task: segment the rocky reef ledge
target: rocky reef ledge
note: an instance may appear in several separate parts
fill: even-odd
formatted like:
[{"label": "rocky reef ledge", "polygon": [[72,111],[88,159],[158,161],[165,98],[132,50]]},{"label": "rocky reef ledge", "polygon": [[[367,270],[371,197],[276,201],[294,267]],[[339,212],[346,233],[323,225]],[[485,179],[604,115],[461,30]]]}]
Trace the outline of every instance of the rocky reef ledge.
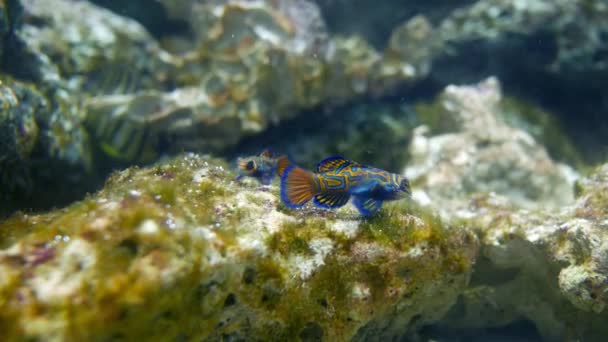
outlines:
[{"label": "rocky reef ledge", "polygon": [[286,340],[298,337],[302,340],[356,340],[401,337],[441,318],[467,286],[478,247],[477,237],[466,228],[446,224],[430,212],[405,201],[387,206],[379,216],[364,221],[350,205],[332,213],[308,208],[297,211],[286,210],[279,202],[277,186],[259,187],[255,183],[235,183],[233,172],[221,161],[197,155],[185,155],[168,162],[147,168],[131,168],[114,174],[101,191],[64,209],[40,215],[19,214],[0,225],[0,327],[6,340],[131,340],[135,338],[152,338],[162,340],[208,340],[231,339]]}]

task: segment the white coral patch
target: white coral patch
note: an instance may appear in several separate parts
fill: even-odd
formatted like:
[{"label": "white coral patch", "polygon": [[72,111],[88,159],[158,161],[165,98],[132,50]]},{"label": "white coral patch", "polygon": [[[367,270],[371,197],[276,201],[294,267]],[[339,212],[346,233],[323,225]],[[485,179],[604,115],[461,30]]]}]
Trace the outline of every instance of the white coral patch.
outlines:
[{"label": "white coral patch", "polygon": [[356,237],[359,230],[359,221],[353,220],[340,220],[329,226],[332,231],[343,235],[348,238],[351,239]]},{"label": "white coral patch", "polygon": [[425,253],[426,248],[428,244],[425,240],[424,242],[417,244],[411,248],[406,252],[406,255],[411,258],[418,258],[424,255]]},{"label": "white coral patch", "polygon": [[265,27],[259,25],[253,27],[254,32],[257,34],[260,39],[267,41],[274,45],[279,45],[282,40],[280,36]]},{"label": "white coral patch", "polygon": [[206,226],[201,226],[194,228],[192,231],[192,235],[196,237],[202,238],[202,239],[207,241],[214,240],[217,238],[217,233],[213,232],[211,228]]},{"label": "white coral patch", "polygon": [[204,179],[208,176],[209,172],[208,168],[201,168],[193,173],[193,182],[198,183],[202,183]]},{"label": "white coral patch", "polygon": [[158,233],[159,231],[159,226],[154,220],[148,219],[143,222],[140,225],[137,229],[138,232],[143,235],[154,235]]},{"label": "white coral patch", "polygon": [[313,239],[309,241],[309,248],[313,254],[311,257],[300,255],[294,255],[289,258],[289,263],[295,270],[296,276],[299,276],[301,280],[306,280],[312,276],[317,269],[325,264],[324,261],[325,257],[334,249],[333,241],[327,238],[321,238],[319,239]]},{"label": "white coral patch", "polygon": [[[41,302],[48,302],[61,301],[68,297],[77,294],[81,286],[86,282],[87,272],[97,261],[97,256],[95,250],[91,244],[84,240],[80,239],[74,239],[67,243],[63,252],[56,258],[57,267],[48,270],[48,273],[34,277],[32,281],[32,288]],[[45,267],[41,266],[39,269],[46,271]]]},{"label": "white coral patch", "polygon": [[279,231],[285,222],[295,221],[295,219],[280,212],[275,209],[276,201],[276,197],[269,192],[261,192],[259,191],[254,193],[250,192],[242,192],[237,194],[235,207],[247,210],[250,213],[243,219],[245,224],[242,225],[243,228],[239,230],[239,235],[238,239],[239,245],[242,249],[257,251],[260,255],[264,255],[268,252],[267,247],[265,242],[267,237]]},{"label": "white coral patch", "polygon": [[267,250],[265,242],[261,239],[259,235],[253,234],[248,234],[238,238],[238,244],[240,249],[245,250],[249,250],[256,251],[262,255],[266,254]]},{"label": "white coral patch", "polygon": [[527,230],[526,235],[527,240],[533,243],[542,242],[550,235],[554,233],[556,228],[552,225],[542,225],[542,224],[537,226],[531,227]]},{"label": "white coral patch", "polygon": [[355,283],[353,286],[352,290],[352,294],[354,298],[356,298],[364,300],[370,297],[371,296],[371,292],[369,286],[359,283]]}]

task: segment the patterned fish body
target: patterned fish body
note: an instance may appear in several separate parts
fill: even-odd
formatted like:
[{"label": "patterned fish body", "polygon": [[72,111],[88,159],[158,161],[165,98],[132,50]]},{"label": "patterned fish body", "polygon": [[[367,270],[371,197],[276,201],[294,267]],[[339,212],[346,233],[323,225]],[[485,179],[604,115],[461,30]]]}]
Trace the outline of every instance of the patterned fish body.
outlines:
[{"label": "patterned fish body", "polygon": [[258,179],[262,185],[269,185],[277,173],[281,176],[289,161],[285,155],[277,155],[271,149],[266,149],[256,156],[237,159],[238,175],[235,180],[239,180],[246,176]]},{"label": "patterned fish body", "polygon": [[299,208],[312,199],[316,206],[326,208],[337,208],[346,204],[351,197],[360,213],[366,216],[373,214],[380,209],[384,201],[405,198],[410,196],[410,185],[408,180],[403,176],[358,163],[339,156],[334,156],[325,159],[318,164],[315,173],[303,169],[292,165],[287,166],[281,178],[281,199],[289,208]]}]

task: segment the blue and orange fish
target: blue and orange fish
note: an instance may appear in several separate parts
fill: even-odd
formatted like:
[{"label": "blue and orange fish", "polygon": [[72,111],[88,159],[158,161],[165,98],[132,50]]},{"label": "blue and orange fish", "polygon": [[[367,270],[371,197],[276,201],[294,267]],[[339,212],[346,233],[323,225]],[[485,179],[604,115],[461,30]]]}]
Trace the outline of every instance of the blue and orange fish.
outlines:
[{"label": "blue and orange fish", "polygon": [[367,216],[374,214],[380,209],[384,201],[394,200],[411,197],[411,191],[409,182],[405,177],[376,168],[360,164],[340,156],[332,156],[319,162],[315,173],[292,165],[287,165],[281,177],[281,200],[290,208],[300,208],[312,199],[316,206],[324,208],[337,208],[345,205],[352,196],[353,203],[362,215]]},{"label": "blue and orange fish", "polygon": [[289,161],[286,155],[281,155],[277,154],[269,148],[267,148],[261,152],[256,156],[241,158],[237,160],[238,175],[235,180],[239,180],[246,176],[258,179],[262,185],[269,185],[278,172],[280,177],[289,163]]}]

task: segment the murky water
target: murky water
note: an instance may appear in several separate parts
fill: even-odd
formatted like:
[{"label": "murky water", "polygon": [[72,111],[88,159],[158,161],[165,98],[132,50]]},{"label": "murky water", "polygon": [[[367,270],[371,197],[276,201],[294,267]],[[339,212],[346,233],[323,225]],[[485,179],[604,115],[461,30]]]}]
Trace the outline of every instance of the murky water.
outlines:
[{"label": "murky water", "polygon": [[[12,255],[9,248],[45,229],[71,231],[71,221],[59,213],[89,206],[98,210],[98,196],[127,196],[127,190],[114,192],[112,180],[121,183],[130,171],[142,178],[133,167],[149,168],[166,181],[192,178],[173,168],[184,155],[206,155],[226,172],[217,178],[227,182],[240,172],[246,187],[262,186],[262,192],[271,194],[267,211],[278,210],[276,217],[289,214],[301,192],[291,195],[289,176],[296,164],[301,170],[329,171],[317,162],[332,156],[343,156],[351,178],[368,165],[409,180],[408,201],[429,209],[448,222],[465,220],[481,243],[470,281],[441,314],[400,318],[385,324],[372,314],[360,319],[361,331],[348,326],[334,335],[317,321],[297,323],[299,339],[355,338],[374,339],[373,329],[404,340],[481,341],[591,340],[601,334],[595,323],[605,318],[606,284],[583,272],[589,280],[580,298],[568,284],[576,277],[550,260],[572,252],[599,274],[608,262],[605,255],[586,251],[606,245],[605,235],[586,243],[580,252],[551,250],[577,234],[559,233],[544,235],[543,227],[581,220],[581,231],[607,228],[604,201],[602,172],[592,170],[608,161],[608,8],[604,0],[435,0],[426,2],[377,0],[208,0],[115,1],[111,0],[7,0],[0,3],[0,217],[6,222],[0,228],[0,261],[3,257],[32,266],[30,258]],[[395,196],[379,184],[365,184],[315,202],[307,206],[329,208],[345,205],[352,194],[359,213],[375,212]],[[196,215],[190,211],[171,213],[174,227],[222,222],[227,211],[245,223],[247,215],[219,205]],[[547,266],[547,294],[529,299],[535,308],[529,310],[519,301],[510,307],[505,297],[520,295],[535,272]],[[500,236],[508,254],[525,247],[502,240],[522,238],[541,262],[505,262],[489,240]],[[151,196],[170,197],[169,208],[192,195],[151,179]],[[36,266],[56,256],[33,241]],[[240,192],[231,184],[199,191],[206,196]],[[109,258],[142,252],[130,237],[121,253],[108,252]],[[293,166],[284,176],[275,159],[284,154]],[[129,209],[146,191],[113,204]],[[499,233],[486,233],[505,219],[511,224]],[[44,212],[52,212],[43,225],[31,222]],[[315,175],[310,184],[331,184],[327,179]],[[148,206],[140,215],[127,222],[145,222]],[[359,197],[381,201],[365,208]],[[105,216],[86,224],[104,226]],[[575,309],[584,311],[579,321],[569,311]],[[529,211],[539,217],[516,220]],[[329,213],[312,211],[312,217],[323,217]],[[307,262],[322,265],[324,256]],[[560,262],[583,267],[565,257]],[[0,288],[0,308],[7,303]],[[511,276],[492,282],[501,272]],[[258,156],[267,147],[273,154]],[[146,229],[157,232],[150,222]]]}]

